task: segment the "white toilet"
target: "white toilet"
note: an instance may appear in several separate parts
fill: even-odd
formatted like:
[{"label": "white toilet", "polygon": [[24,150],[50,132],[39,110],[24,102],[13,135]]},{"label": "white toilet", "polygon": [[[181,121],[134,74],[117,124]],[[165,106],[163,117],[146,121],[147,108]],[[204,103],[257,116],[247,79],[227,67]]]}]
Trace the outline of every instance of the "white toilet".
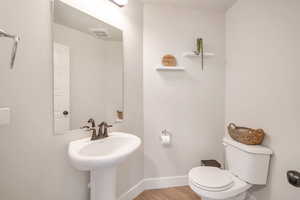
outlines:
[{"label": "white toilet", "polygon": [[247,192],[252,185],[265,185],[267,181],[270,157],[273,151],[263,146],[257,145],[245,145],[225,137],[223,140],[223,144],[225,148],[225,153],[227,164],[227,170],[223,170],[215,167],[202,166],[191,169],[189,173],[189,185],[193,191],[197,193],[203,200],[243,200],[247,197]]}]

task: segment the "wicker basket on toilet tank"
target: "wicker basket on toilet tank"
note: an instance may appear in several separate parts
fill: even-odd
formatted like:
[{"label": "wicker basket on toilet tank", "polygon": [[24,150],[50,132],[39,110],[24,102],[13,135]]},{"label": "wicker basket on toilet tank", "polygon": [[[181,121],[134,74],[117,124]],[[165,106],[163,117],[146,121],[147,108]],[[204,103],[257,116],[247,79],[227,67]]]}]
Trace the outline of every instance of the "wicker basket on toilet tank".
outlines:
[{"label": "wicker basket on toilet tank", "polygon": [[235,140],[241,143],[249,145],[258,145],[262,143],[265,135],[265,132],[261,129],[253,129],[245,127],[241,127],[237,126],[233,123],[230,123],[227,128],[228,128],[229,135]]}]

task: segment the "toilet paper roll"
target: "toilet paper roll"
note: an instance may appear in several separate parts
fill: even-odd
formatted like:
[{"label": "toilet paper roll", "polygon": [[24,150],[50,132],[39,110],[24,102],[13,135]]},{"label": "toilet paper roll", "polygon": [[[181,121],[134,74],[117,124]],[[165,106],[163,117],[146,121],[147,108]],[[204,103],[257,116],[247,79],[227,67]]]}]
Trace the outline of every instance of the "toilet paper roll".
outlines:
[{"label": "toilet paper roll", "polygon": [[170,135],[161,135],[161,144],[166,145],[170,144]]}]

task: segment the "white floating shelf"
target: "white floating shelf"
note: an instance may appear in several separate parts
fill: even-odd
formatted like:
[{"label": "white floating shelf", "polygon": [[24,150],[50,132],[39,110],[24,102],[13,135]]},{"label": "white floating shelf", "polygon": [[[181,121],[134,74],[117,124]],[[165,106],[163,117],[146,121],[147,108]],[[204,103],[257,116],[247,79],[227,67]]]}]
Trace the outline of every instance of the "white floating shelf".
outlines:
[{"label": "white floating shelf", "polygon": [[186,69],[184,67],[176,66],[159,66],[155,69],[158,71],[183,71]]},{"label": "white floating shelf", "polygon": [[[201,53],[200,55],[198,55],[193,52],[184,52],[183,55],[183,57],[201,57]],[[207,57],[212,57],[216,55],[214,53],[204,52],[204,55],[202,56]]]}]

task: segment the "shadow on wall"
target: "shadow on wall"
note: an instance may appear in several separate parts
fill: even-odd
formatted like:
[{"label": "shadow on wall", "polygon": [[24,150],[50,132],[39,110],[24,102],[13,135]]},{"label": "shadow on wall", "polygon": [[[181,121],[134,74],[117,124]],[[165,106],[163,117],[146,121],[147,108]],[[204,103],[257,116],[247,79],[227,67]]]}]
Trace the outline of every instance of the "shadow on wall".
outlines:
[{"label": "shadow on wall", "polygon": [[[166,172],[163,173],[165,174],[161,174],[161,170],[163,163],[155,163],[155,160],[151,159],[148,155],[144,155],[144,159],[145,167],[152,170],[147,170],[148,174],[146,174],[145,178],[156,178],[167,177],[180,176],[184,176],[188,174],[189,170],[193,168],[193,167],[197,167],[201,165],[201,160],[204,159],[212,159],[211,157],[201,156],[200,152],[199,155],[199,159],[195,158],[196,161],[192,164],[192,166],[187,168],[186,163],[182,163],[183,158],[178,156],[179,155],[172,150],[169,153],[167,149],[164,157],[167,159],[164,161],[168,163],[168,165],[172,165],[172,170],[173,172],[175,167],[175,173],[177,170],[177,173],[173,174],[166,174]],[[222,167],[223,165],[223,158],[219,160],[218,161],[222,163]],[[187,171],[186,170],[183,174],[181,169],[183,169],[184,167]]]},{"label": "shadow on wall", "polygon": [[150,168],[152,173],[147,176],[149,177],[145,177],[143,178],[156,177],[158,173],[158,172],[157,168],[160,166],[156,166],[154,162],[151,158],[148,157],[150,156],[144,155],[144,161],[145,167],[149,168],[149,170]]},{"label": "shadow on wall", "polygon": [[[145,155],[144,156],[144,160],[145,166],[149,169],[151,169],[151,173],[146,175],[148,176],[144,178],[150,178],[165,177],[172,176],[176,176],[178,175],[174,174],[163,175],[159,173],[161,171],[159,170],[162,166],[161,167],[159,163],[155,163],[149,156]],[[168,151],[167,148],[170,148],[168,147],[163,147],[161,148],[166,148],[166,151],[167,152],[165,152],[168,163],[173,163],[173,166],[177,166],[175,167],[178,168],[178,172],[181,168],[185,167],[180,163],[182,163],[182,159],[178,157],[179,156],[174,153]]]}]

